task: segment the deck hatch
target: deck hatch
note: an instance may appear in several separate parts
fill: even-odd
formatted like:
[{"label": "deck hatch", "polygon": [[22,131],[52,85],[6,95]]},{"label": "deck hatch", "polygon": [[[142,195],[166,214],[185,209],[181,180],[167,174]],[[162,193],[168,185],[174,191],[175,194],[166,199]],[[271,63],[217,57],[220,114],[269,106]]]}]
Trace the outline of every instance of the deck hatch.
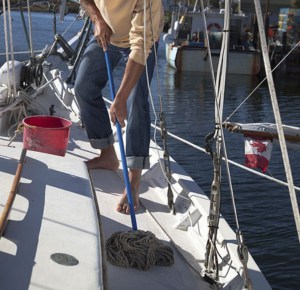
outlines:
[{"label": "deck hatch", "polygon": [[62,253],[55,253],[50,256],[50,257],[53,261],[59,264],[67,266],[74,266],[78,264],[80,262],[73,256],[68,254]]}]

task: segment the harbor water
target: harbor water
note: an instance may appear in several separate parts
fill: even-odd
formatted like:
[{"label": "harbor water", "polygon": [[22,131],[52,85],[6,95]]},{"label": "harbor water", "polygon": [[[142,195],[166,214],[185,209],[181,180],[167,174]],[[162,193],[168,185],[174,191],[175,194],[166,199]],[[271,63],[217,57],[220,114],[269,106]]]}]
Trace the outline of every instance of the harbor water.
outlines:
[{"label": "harbor water", "polygon": [[[277,290],[298,290],[300,283],[300,245],[297,236],[289,193],[286,187],[231,165],[230,170],[239,225],[239,229],[243,232],[245,244],[273,288]],[[161,101],[168,131],[201,147],[205,147],[205,137],[214,130],[214,92],[211,76],[193,72],[178,72],[168,66],[165,59],[163,42],[161,42],[158,53],[158,65],[151,83],[153,103],[158,117]],[[261,80],[256,77],[233,75],[227,75],[223,119],[230,117],[229,121],[242,123],[265,122],[274,122],[274,115],[266,81],[252,93]],[[212,161],[210,155],[199,151],[170,137],[167,144],[169,153],[191,176],[209,197],[213,174]],[[274,80],[282,121],[285,125],[300,126],[300,91],[299,80],[293,76],[285,76],[274,74]],[[53,41],[53,15],[49,13],[32,13],[32,31],[33,49],[42,50],[45,46]],[[244,159],[244,140],[242,135],[224,131],[226,146],[226,151],[229,159],[242,164]],[[233,229],[237,227],[233,210],[232,202],[224,167],[222,177],[222,203],[221,212]],[[271,158],[267,174],[281,180],[286,180],[279,144],[274,144]],[[19,12],[13,12],[14,51],[27,51],[28,47]],[[300,187],[300,149],[291,148],[289,154],[295,185]],[[68,32],[63,33],[75,19],[75,15],[67,15],[62,23],[57,23],[57,33],[61,33],[67,39],[72,37],[82,22],[70,28]],[[0,18],[0,66],[5,60],[4,51],[3,14]],[[116,89],[121,78],[123,68],[122,63],[114,73]],[[21,54],[15,59],[24,60],[28,58],[28,54]],[[251,94],[246,102],[240,107],[241,103]],[[154,122],[156,118],[154,112],[152,116]],[[104,93],[109,97],[108,89]]]}]

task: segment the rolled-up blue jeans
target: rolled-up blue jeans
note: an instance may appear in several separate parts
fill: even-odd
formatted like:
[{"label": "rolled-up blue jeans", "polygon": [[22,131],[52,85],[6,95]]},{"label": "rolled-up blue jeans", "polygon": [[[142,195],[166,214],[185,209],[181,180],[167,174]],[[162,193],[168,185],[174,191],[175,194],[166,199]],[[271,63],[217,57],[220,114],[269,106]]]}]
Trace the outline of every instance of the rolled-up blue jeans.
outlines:
[{"label": "rolled-up blue jeans", "polygon": [[[103,50],[98,44],[94,37],[93,37],[88,44],[86,49],[82,57],[76,78],[75,85],[75,94],[79,104],[81,117],[86,129],[89,140],[92,147],[100,150],[109,146],[115,142],[112,130],[109,116],[105,102],[102,97],[102,91],[107,83],[108,79],[105,57]],[[148,97],[148,87],[146,71],[146,66],[138,82],[132,91],[127,101],[127,118],[126,141],[126,159],[128,168],[145,169],[150,167],[149,160],[149,151],[151,123],[150,112]],[[112,71],[123,57],[127,62],[130,51],[130,48],[121,48],[110,44],[107,51],[109,56]],[[153,48],[147,60],[147,66],[149,82],[151,81],[155,64],[155,54]],[[154,46],[157,50],[158,43]]]}]

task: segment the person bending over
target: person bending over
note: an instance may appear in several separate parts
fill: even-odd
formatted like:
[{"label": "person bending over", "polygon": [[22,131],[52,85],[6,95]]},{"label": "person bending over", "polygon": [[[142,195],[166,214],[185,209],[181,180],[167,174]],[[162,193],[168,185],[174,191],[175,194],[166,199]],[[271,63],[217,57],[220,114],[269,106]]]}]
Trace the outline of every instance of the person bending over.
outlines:
[{"label": "person bending over", "polygon": [[[139,188],[142,170],[150,167],[149,158],[150,130],[151,126],[150,111],[148,99],[148,92],[147,75],[151,81],[155,64],[155,50],[157,50],[159,38],[163,28],[163,8],[161,0],[81,0],[81,4],[89,16],[93,24],[94,35],[89,42],[80,62],[75,82],[75,93],[80,109],[81,117],[85,126],[90,143],[93,148],[100,149],[100,156],[86,162],[88,169],[102,168],[112,170],[118,170],[119,162],[114,147],[114,140],[110,120],[115,125],[117,120],[121,127],[125,126],[125,119],[127,119],[126,148],[126,159],[129,170],[129,179],[131,184],[132,196],[135,210],[139,204]],[[108,80],[108,76],[105,59],[104,51],[108,53],[111,64],[112,71],[121,59],[125,59],[126,65],[120,86],[116,93],[115,98],[108,112],[102,96],[102,91]],[[129,213],[129,206],[125,189],[116,210],[120,212]],[[146,8],[143,7],[146,1]]]}]

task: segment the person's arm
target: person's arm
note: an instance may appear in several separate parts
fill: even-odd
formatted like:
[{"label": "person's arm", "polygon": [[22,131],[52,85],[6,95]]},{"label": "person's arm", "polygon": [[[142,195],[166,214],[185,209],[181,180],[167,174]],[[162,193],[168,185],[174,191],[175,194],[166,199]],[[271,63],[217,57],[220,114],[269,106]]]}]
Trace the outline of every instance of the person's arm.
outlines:
[{"label": "person's arm", "polygon": [[115,99],[110,108],[110,115],[112,123],[115,124],[117,119],[121,127],[125,126],[124,122],[127,116],[127,107],[126,105],[129,95],[141,76],[145,66],[129,58],[127,62],[124,74],[119,88],[116,94]]},{"label": "person's arm", "polygon": [[[153,45],[159,38],[161,22],[163,13],[162,3],[157,0],[151,4],[151,14],[148,10],[145,16],[144,11],[144,1],[137,1],[135,9],[134,17],[131,22],[132,26],[129,35],[131,52],[126,66],[124,75],[120,86],[115,98],[115,100],[111,106],[110,111],[111,121],[115,124],[117,119],[121,126],[124,127],[125,125],[124,121],[127,116],[127,110],[126,103],[130,93],[138,81],[142,74],[149,54]],[[146,34],[144,30],[144,25],[140,25],[144,22],[144,17],[146,17]]]},{"label": "person's arm", "polygon": [[107,46],[110,42],[110,38],[112,32],[110,28],[104,20],[99,10],[95,4],[94,0],[81,0],[80,2],[83,8],[88,14],[90,18],[94,25],[94,35],[99,45],[103,47],[104,51],[106,51],[107,47]]}]

